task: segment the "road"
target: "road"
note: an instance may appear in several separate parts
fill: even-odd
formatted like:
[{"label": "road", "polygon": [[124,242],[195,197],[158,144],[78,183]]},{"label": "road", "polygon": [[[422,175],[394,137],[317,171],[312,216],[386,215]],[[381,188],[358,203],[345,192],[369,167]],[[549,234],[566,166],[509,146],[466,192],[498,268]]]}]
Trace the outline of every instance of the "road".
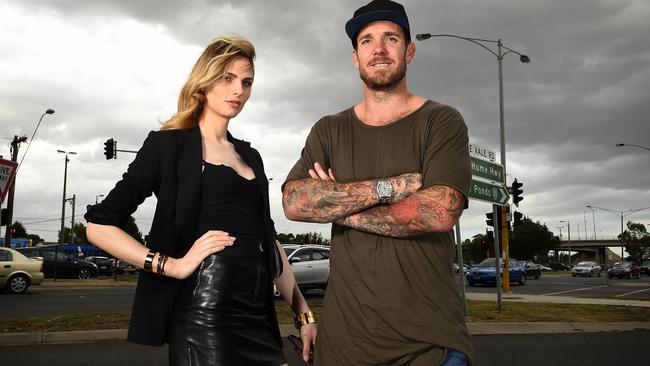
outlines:
[{"label": "road", "polygon": [[[6,293],[0,293],[0,304],[2,304],[2,311],[0,311],[0,319],[18,319],[30,317],[73,314],[130,311],[132,306],[135,291],[135,287],[87,288],[48,288],[36,286],[31,286],[25,294],[13,295]],[[321,290],[311,290],[305,294],[305,298],[322,298],[325,293]]]},{"label": "road", "polygon": [[[105,312],[130,311],[135,288],[48,288],[31,286],[26,294],[18,295],[0,294],[0,302],[4,310],[0,313],[0,319],[13,319],[37,316]],[[639,280],[609,280],[608,286],[604,277],[583,278],[566,275],[544,275],[538,280],[528,280],[524,287],[512,283],[511,288],[513,294],[521,294],[555,296],[586,297],[593,297],[600,298],[605,297],[625,299],[650,299],[650,277],[644,276]],[[472,287],[466,286],[466,292],[495,292],[495,286],[478,286]],[[325,292],[318,290],[313,290],[306,294],[306,298],[321,298]]]},{"label": "road", "polygon": [[[650,336],[650,331],[635,331],[633,332],[602,333],[532,334],[473,336],[472,341],[475,348],[476,365],[524,365],[529,366],[610,365],[641,365],[647,363],[641,360],[647,359],[647,340]],[[0,347],[0,358],[4,365],[39,366],[46,364],[50,366],[71,366],[75,365],[114,366],[167,365],[167,348],[139,346],[122,342],[103,342],[82,344],[58,344]],[[293,352],[285,342],[285,353],[290,366],[301,366],[305,365]]]},{"label": "road", "polygon": [[[614,279],[608,280],[604,277],[573,277],[570,275],[551,275],[543,273],[539,280],[530,279],[526,281],[526,285],[511,284],[511,291],[515,294],[556,296],[582,297],[599,298],[607,297],[624,299],[629,298],[646,299],[650,299],[650,277],[644,275],[639,279]],[[466,284],[466,292],[495,292],[495,286],[483,286],[479,285],[471,287]]]}]

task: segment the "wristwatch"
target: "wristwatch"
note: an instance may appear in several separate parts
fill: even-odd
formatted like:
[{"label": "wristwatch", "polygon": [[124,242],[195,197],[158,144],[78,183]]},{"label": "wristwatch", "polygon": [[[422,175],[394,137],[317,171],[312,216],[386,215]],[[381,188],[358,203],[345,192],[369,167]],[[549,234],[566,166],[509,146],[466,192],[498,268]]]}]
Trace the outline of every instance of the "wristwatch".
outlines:
[{"label": "wristwatch", "polygon": [[376,194],[377,194],[379,198],[381,203],[386,203],[392,198],[393,190],[391,182],[387,179],[379,179],[375,187]]}]

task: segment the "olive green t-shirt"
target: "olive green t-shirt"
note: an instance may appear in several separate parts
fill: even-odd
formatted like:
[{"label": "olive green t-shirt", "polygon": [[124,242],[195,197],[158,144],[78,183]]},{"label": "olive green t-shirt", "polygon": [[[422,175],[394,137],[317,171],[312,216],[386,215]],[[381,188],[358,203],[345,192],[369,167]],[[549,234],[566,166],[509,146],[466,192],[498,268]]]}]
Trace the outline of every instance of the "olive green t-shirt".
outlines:
[{"label": "olive green t-shirt", "polygon": [[[452,263],[455,251],[453,231],[432,233],[404,238],[395,238],[372,234],[333,224],[331,245],[330,276],[317,338],[315,357],[316,365],[438,365],[445,356],[445,348],[450,347],[473,357],[473,350],[465,323],[460,295],[456,286]],[[300,157],[285,181],[308,178],[308,171],[315,162],[332,169],[336,182],[351,182],[390,177],[409,172],[420,172],[423,176],[423,188],[435,185],[446,185],[456,189],[467,197],[471,180],[467,128],[459,112],[453,108],[428,100],[418,110],[386,126],[369,126],[358,119],[352,108],[335,115],[324,117],[312,128]]]}]

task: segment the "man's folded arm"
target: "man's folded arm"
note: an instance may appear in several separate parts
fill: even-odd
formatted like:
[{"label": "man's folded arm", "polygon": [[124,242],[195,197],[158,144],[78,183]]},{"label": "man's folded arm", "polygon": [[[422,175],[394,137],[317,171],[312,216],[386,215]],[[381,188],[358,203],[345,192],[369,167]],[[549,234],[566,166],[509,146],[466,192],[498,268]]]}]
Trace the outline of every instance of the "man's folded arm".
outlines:
[{"label": "man's folded arm", "polygon": [[402,200],[388,205],[380,205],[355,213],[337,221],[341,225],[376,234],[393,237],[407,237],[432,232],[445,232],[451,230],[458,221],[464,208],[465,199],[462,193],[451,187],[443,185],[434,185],[414,193]]},{"label": "man's folded arm", "polygon": [[[286,183],[283,190],[283,206],[286,217],[291,220],[298,221],[326,223],[335,221],[378,204],[381,200],[374,189],[379,179],[348,183],[337,183],[332,180],[311,178],[306,179],[292,180]],[[406,173],[395,177],[388,178],[393,188],[392,202],[400,200],[418,190],[421,186],[421,175],[417,173]]]}]

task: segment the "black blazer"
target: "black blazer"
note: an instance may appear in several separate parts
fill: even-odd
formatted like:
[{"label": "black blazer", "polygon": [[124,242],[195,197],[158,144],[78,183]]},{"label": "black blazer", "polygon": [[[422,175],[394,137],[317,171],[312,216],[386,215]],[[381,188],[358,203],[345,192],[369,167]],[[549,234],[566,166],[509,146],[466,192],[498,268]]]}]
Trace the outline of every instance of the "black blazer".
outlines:
[{"label": "black blazer", "polygon": [[[196,230],[202,195],[202,145],[200,131],[197,127],[190,130],[151,131],[127,171],[101,203],[90,207],[85,215],[86,220],[93,223],[121,227],[142,202],[153,193],[158,199],[147,246],[152,250],[163,253],[175,258],[183,257],[196,239]],[[141,271],[137,286],[127,340],[140,344],[161,345],[168,340],[168,324],[181,281]],[[247,142],[235,139],[228,132],[228,139],[242,158],[254,171],[263,200],[263,216],[265,224],[266,244],[268,251],[276,254],[269,257],[269,267],[276,277],[281,273],[282,265],[275,243],[275,231],[269,208],[268,182],[259,153]]]}]

